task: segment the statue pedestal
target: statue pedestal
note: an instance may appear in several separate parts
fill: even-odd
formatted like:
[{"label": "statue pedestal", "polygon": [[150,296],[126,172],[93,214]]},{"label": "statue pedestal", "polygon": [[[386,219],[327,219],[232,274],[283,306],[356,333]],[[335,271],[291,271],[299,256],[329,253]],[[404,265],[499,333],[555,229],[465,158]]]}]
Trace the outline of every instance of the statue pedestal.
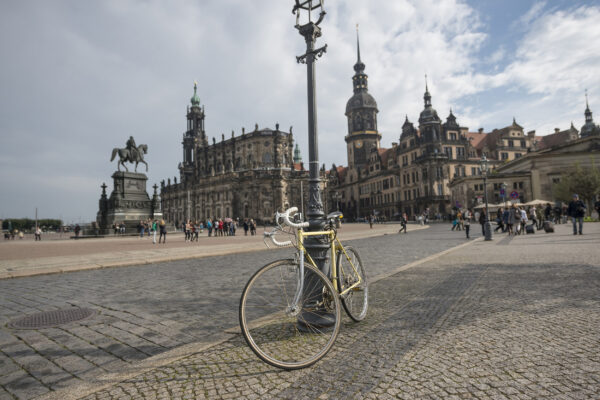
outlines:
[{"label": "statue pedestal", "polygon": [[142,173],[117,171],[112,176],[114,183],[114,188],[108,199],[104,190],[100,200],[99,209],[97,216],[97,221],[100,225],[100,229],[105,232],[111,229],[114,224],[125,223],[128,232],[136,229],[140,221],[144,220],[162,218],[162,213],[160,210],[160,203],[156,190],[152,199],[149,196],[146,190],[147,176]]}]

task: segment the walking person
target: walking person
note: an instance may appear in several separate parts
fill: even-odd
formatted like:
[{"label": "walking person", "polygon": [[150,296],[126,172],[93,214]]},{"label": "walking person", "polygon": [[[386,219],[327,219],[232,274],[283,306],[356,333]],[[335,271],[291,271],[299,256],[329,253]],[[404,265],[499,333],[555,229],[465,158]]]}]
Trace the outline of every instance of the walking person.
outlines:
[{"label": "walking person", "polygon": [[151,231],[153,236],[153,244],[156,244],[157,224],[158,225],[156,220],[153,220],[152,223],[151,227]]},{"label": "walking person", "polygon": [[166,228],[166,224],[163,218],[160,222],[159,225],[160,233],[159,240],[159,244],[161,243],[161,239],[163,239],[163,244],[167,243],[166,242],[166,237],[167,233]]},{"label": "walking person", "polygon": [[470,227],[472,215],[471,211],[468,209],[464,212],[463,217],[463,224],[466,235],[466,238],[469,239],[470,237]]},{"label": "walking person", "polygon": [[497,232],[500,228],[501,232],[504,232],[505,226],[504,228],[503,217],[503,213],[504,215],[503,209],[504,208],[500,207],[497,212],[496,223],[497,221],[497,226],[494,230],[494,232]]},{"label": "walking person", "polygon": [[38,226],[37,226],[34,233],[35,239],[35,241],[41,241],[41,234],[42,232],[40,227]]},{"label": "walking person", "polygon": [[537,229],[540,229],[538,228],[539,224],[537,219],[537,215],[536,213],[537,211],[535,206],[532,206],[529,210],[529,217],[532,222],[533,226]]},{"label": "walking person", "polygon": [[515,219],[514,226],[515,234],[520,236],[521,232],[521,222],[522,216],[520,208],[518,206],[514,205],[515,209],[514,215]]},{"label": "walking person", "polygon": [[248,234],[249,227],[248,220],[246,217],[243,222],[244,235],[247,236]]},{"label": "walking person", "polygon": [[407,217],[406,213],[403,213],[400,218],[401,229],[400,229],[398,233],[401,233],[403,230],[406,235],[407,231]]},{"label": "walking person", "polygon": [[524,234],[526,234],[526,225],[528,221],[527,213],[526,212],[524,208],[522,209],[520,209],[521,221],[521,232]]},{"label": "walking person", "polygon": [[482,236],[485,236],[485,225],[487,218],[487,209],[483,208],[478,221],[481,225],[482,231]]},{"label": "walking person", "polygon": [[251,236],[257,235],[256,234],[256,224],[254,220],[252,218],[250,221],[250,226]]},{"label": "walking person", "polygon": [[208,237],[211,237],[213,229],[213,224],[211,218],[208,218],[206,225],[207,227],[208,233]]},{"label": "walking person", "polygon": [[[577,194],[573,194],[573,200],[569,204],[567,212],[572,217],[573,229],[573,234],[576,235],[579,233],[579,235],[582,235],[582,231],[583,219],[585,215],[586,209],[585,203],[579,199],[579,197]],[[579,226],[577,231],[577,222]]]}]

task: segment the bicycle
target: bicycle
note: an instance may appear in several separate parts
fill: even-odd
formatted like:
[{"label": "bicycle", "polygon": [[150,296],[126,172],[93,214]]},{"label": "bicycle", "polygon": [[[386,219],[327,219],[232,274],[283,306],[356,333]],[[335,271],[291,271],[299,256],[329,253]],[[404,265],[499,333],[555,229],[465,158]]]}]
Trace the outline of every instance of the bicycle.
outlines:
[{"label": "bicycle", "polygon": [[[290,370],[308,367],[324,357],[332,347],[338,335],[341,322],[341,305],[352,320],[358,322],[366,317],[368,306],[368,284],[364,266],[358,252],[352,246],[343,246],[337,237],[336,222],[343,217],[339,211],[328,215],[325,229],[321,231],[304,232],[309,222],[291,221],[290,217],[298,210],[293,207],[282,213],[275,213],[276,227],[270,232],[265,232],[264,239],[268,248],[267,238],[278,247],[294,246],[296,250],[293,259],[283,259],[272,262],[259,269],[248,281],[241,296],[239,310],[239,320],[242,333],[248,345],[261,360],[275,367]],[[304,246],[304,239],[311,236],[322,242],[325,253],[329,253],[329,274],[323,274]],[[279,241],[274,237],[279,233],[286,233],[293,236],[289,241]]]}]

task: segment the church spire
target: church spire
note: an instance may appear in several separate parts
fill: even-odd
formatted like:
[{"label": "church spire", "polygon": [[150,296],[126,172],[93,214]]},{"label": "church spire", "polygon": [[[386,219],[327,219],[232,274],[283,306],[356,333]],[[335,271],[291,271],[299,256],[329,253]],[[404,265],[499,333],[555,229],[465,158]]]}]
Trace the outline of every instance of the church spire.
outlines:
[{"label": "church spire", "polygon": [[588,122],[592,122],[593,124],[592,114],[591,110],[590,110],[588,101],[588,97],[587,88],[585,91],[586,104],[585,115],[586,124]]},{"label": "church spire", "polygon": [[430,94],[428,89],[427,74],[425,74],[425,84],[426,86],[424,96],[424,102],[425,108],[431,107],[431,94]]},{"label": "church spire", "polygon": [[[364,74],[365,64],[361,61],[360,54],[359,34],[358,29],[358,24],[356,25],[357,45],[357,61],[355,65],[354,66],[355,73],[355,77],[362,75],[364,75],[365,76],[365,80],[364,84],[366,85],[366,75]],[[356,84],[355,86],[355,91],[356,89]],[[355,81],[356,83],[356,78]],[[365,87],[366,90],[366,86]]]}]

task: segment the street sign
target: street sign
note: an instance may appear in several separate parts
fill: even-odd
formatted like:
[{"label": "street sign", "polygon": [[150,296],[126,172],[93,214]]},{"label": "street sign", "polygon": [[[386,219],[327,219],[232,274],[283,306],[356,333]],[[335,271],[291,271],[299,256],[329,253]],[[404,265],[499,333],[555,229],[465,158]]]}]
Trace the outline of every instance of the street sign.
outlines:
[{"label": "street sign", "polygon": [[517,191],[513,191],[510,193],[510,197],[513,199],[517,199],[519,196],[519,195]]},{"label": "street sign", "polygon": [[504,197],[505,195],[505,189],[503,188],[501,188],[499,194],[500,192],[500,196]]}]

